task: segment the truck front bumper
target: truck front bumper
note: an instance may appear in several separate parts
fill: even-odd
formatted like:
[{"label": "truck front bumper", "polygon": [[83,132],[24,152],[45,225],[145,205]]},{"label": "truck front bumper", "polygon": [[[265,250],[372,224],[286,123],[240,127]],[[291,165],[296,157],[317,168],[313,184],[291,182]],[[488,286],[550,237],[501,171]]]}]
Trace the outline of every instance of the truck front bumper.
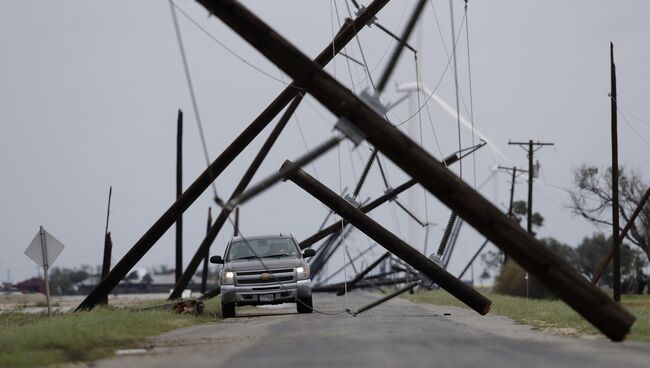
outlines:
[{"label": "truck front bumper", "polygon": [[250,305],[273,304],[278,304],[290,302],[296,302],[297,298],[304,299],[311,297],[311,280],[300,280],[293,282],[271,285],[248,285],[244,286],[236,285],[221,285],[221,299],[223,304]]}]

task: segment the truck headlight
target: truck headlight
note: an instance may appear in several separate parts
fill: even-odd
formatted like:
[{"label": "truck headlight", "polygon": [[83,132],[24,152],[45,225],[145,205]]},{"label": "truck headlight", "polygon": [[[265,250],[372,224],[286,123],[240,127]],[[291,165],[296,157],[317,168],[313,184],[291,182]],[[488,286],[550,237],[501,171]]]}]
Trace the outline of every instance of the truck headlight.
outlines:
[{"label": "truck headlight", "polygon": [[298,267],[295,269],[296,275],[298,280],[302,280],[309,279],[310,275],[310,272],[308,267],[304,267],[300,266],[302,267]]},{"label": "truck headlight", "polygon": [[234,272],[227,271],[229,272],[222,272],[221,274],[220,283],[223,285],[234,284],[235,275]]}]

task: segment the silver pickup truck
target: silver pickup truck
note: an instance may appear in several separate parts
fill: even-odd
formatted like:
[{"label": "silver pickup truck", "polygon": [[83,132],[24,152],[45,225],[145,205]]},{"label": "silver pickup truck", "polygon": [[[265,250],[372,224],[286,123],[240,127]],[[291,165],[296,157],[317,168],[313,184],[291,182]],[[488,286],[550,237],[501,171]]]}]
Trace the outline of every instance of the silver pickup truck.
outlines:
[{"label": "silver pickup truck", "polygon": [[251,305],[290,303],[296,302],[298,313],[312,313],[312,300],[311,283],[308,264],[303,260],[316,254],[313,249],[306,249],[302,254],[296,240],[290,235],[276,235],[249,237],[235,237],[230,241],[225,250],[223,258],[219,256],[210,257],[210,263],[223,264],[220,274],[220,286],[223,318],[235,317],[235,306]]}]

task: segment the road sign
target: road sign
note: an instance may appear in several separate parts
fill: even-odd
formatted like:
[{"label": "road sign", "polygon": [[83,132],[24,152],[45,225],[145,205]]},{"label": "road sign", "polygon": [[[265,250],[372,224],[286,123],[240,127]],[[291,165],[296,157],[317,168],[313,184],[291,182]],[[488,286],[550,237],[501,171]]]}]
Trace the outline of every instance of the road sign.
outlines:
[{"label": "road sign", "polygon": [[[42,232],[43,232],[45,247],[45,253],[42,248],[41,237],[41,232],[39,231],[34,238],[25,251],[25,254],[37,264],[42,267],[47,266],[49,267],[56,259],[60,254],[64,248],[63,244],[46,231],[43,228]],[[43,255],[44,253],[48,255],[45,258]]]},{"label": "road sign", "polygon": [[44,269],[44,275],[46,292],[46,296],[48,312],[48,316],[51,316],[50,296],[48,272],[49,267],[55,260],[64,248],[64,245],[41,227],[36,235],[25,251],[25,254],[36,263]]}]

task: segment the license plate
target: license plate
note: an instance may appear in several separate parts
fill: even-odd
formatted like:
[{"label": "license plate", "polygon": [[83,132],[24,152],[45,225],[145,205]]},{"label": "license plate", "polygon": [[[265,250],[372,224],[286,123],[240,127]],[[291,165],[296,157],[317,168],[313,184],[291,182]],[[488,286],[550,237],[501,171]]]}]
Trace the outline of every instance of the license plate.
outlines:
[{"label": "license plate", "polygon": [[267,294],[265,295],[259,295],[259,300],[263,302],[264,301],[273,301],[274,299],[274,295],[272,294]]}]

